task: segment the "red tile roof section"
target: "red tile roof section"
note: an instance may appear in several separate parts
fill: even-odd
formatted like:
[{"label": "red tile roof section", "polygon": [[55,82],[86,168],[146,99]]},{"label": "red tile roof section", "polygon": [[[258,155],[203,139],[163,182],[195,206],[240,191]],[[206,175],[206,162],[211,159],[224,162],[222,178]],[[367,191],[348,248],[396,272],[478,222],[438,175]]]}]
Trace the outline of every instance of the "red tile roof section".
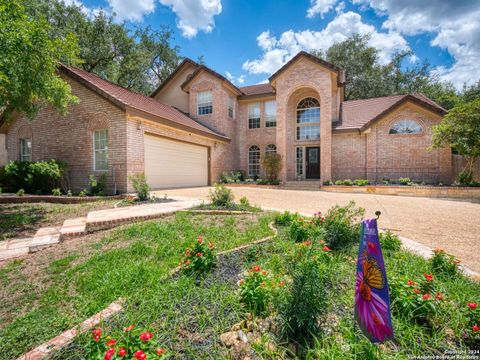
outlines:
[{"label": "red tile roof section", "polygon": [[241,87],[239,88],[243,93],[243,94],[247,96],[254,95],[275,94],[275,89],[268,83],[264,83],[266,84],[260,84],[248,86]]},{"label": "red tile roof section", "polygon": [[445,114],[446,110],[424,95],[422,94],[413,94],[409,95],[400,95],[358,100],[344,101],[341,106],[341,121],[333,127],[337,130],[364,130],[374,122],[401,104],[407,101],[411,101],[440,114]]},{"label": "red tile roof section", "polygon": [[109,100],[119,107],[126,111],[130,108],[153,115],[154,118],[157,117],[179,125],[183,127],[204,135],[222,139],[229,142],[229,138],[213,130],[193,119],[177,109],[173,107],[159,102],[150,97],[137,93],[105,80],[94,74],[77,68],[62,65],[61,69],[70,76]]}]

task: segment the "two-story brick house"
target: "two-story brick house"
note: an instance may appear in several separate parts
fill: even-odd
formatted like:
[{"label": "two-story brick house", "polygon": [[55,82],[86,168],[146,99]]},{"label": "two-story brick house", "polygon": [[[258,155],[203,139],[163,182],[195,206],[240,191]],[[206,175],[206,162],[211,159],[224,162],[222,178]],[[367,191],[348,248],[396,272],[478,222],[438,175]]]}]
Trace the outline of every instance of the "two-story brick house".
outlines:
[{"label": "two-story brick house", "polygon": [[452,158],[450,149],[430,150],[431,126],[439,122],[445,113],[444,109],[422,94],[402,95],[362,100],[344,101],[345,74],[342,70],[305,52],[301,52],[269,78],[269,83],[238,88],[218,73],[189,59],[184,60],[165,82],[149,97],[138,94],[111,83],[83,70],[62,66],[60,71],[80,101],[71,107],[68,116],[61,116],[50,107],[44,107],[32,123],[22,115],[10,123],[1,125],[0,132],[5,133],[8,158],[14,160],[62,159],[69,164],[71,185],[74,190],[86,187],[88,175],[106,173],[110,184],[120,192],[131,191],[128,175],[138,172],[145,172],[151,188],[159,188],[206,185],[215,182],[223,171],[242,170],[249,176],[262,175],[261,156],[270,151],[282,155],[283,166],[280,181],[355,179],[379,180],[386,178],[410,177],[417,180],[449,182],[452,175]]}]

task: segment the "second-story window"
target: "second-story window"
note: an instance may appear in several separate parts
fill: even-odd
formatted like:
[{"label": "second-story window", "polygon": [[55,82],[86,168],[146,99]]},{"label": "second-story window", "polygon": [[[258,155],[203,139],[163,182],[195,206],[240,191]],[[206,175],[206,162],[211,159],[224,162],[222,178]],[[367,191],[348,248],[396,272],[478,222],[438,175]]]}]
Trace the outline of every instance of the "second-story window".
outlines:
[{"label": "second-story window", "polygon": [[269,101],[265,103],[265,127],[276,127],[276,101]]},{"label": "second-story window", "polygon": [[210,91],[205,91],[203,92],[199,92],[197,95],[197,99],[198,115],[201,115],[210,114],[213,112],[212,101],[212,92]]},{"label": "second-story window", "polygon": [[228,99],[228,116],[233,119],[235,116],[235,100],[233,96],[229,96]]},{"label": "second-story window", "polygon": [[253,103],[248,105],[248,127],[249,129],[253,129],[260,128],[261,117],[260,114],[260,103]]}]

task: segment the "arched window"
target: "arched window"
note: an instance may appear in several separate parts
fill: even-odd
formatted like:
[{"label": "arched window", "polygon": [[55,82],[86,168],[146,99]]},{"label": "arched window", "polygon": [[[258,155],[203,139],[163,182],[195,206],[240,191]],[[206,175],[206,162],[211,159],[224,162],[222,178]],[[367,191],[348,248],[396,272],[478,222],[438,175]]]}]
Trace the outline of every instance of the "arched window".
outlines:
[{"label": "arched window", "polygon": [[315,140],[320,139],[320,104],[318,100],[311,97],[307,97],[300,101],[297,106],[296,113],[296,121],[297,125],[296,138],[298,140]]},{"label": "arched window", "polygon": [[413,120],[402,120],[397,122],[390,128],[389,133],[390,134],[417,134],[422,132],[422,128],[420,124]]},{"label": "arched window", "polygon": [[270,144],[266,146],[265,151],[266,154],[271,154],[269,153],[275,154],[277,149],[275,144]]},{"label": "arched window", "polygon": [[260,173],[260,149],[257,145],[253,145],[249,148],[248,153],[248,176],[258,176]]}]

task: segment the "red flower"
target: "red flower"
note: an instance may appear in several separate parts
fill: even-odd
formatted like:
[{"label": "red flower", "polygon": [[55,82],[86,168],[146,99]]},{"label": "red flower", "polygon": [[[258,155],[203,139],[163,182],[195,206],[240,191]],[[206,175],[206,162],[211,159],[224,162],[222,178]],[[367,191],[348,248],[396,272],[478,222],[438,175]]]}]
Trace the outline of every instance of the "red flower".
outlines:
[{"label": "red flower", "polygon": [[187,266],[190,265],[190,260],[186,260],[185,262],[185,266],[186,264]]},{"label": "red flower", "polygon": [[420,293],[420,290],[418,289],[413,289],[413,293],[414,292],[418,294]]},{"label": "red flower", "polygon": [[197,252],[196,255],[198,257],[202,257],[203,256],[202,252]]},{"label": "red flower", "polygon": [[203,237],[202,236],[198,236],[197,240],[199,244],[200,242],[200,244],[203,243]]},{"label": "red flower", "polygon": [[134,358],[136,358],[138,360],[145,360],[147,358],[146,354],[141,350],[139,350],[134,353]]},{"label": "red flower", "polygon": [[424,294],[422,298],[425,300],[430,298],[432,296],[429,294]]},{"label": "red flower", "polygon": [[415,282],[409,279],[407,282],[407,285],[411,286],[415,285]]},{"label": "red flower", "polygon": [[330,252],[331,250],[329,247],[325,246],[323,247],[323,251]]},{"label": "red flower", "polygon": [[268,273],[268,272],[264,270],[265,271],[262,271],[263,276],[264,275],[267,275]]},{"label": "red flower", "polygon": [[260,287],[264,287],[265,285],[264,281],[263,283],[262,281],[260,284]]},{"label": "red flower", "polygon": [[437,295],[435,298],[438,300],[443,300],[443,297],[441,295]]},{"label": "red flower", "polygon": [[187,249],[185,252],[185,256],[187,257],[190,256],[190,249]]},{"label": "red flower", "polygon": [[111,360],[115,353],[115,350],[113,349],[109,349],[106,353],[104,357],[105,360]]},{"label": "red flower", "polygon": [[132,331],[135,327],[135,325],[133,324],[129,326],[125,329],[125,333],[126,332]]},{"label": "red flower", "polygon": [[140,340],[144,341],[148,341],[152,339],[153,338],[153,334],[147,331],[143,332],[140,336]]},{"label": "red flower", "polygon": [[166,351],[164,348],[159,348],[157,349],[156,350],[156,354],[160,356],[164,354]]},{"label": "red flower", "polygon": [[425,276],[426,281],[433,281],[433,275],[431,274],[424,273],[424,278]]},{"label": "red flower", "polygon": [[253,271],[258,272],[260,272],[261,268],[257,265],[255,265],[252,267]]},{"label": "red flower", "polygon": [[124,348],[120,348],[118,352],[118,355],[122,357],[126,356],[127,352]]},{"label": "red flower", "polygon": [[305,241],[301,243],[304,245],[312,245],[312,241]]},{"label": "red flower", "polygon": [[116,340],[112,339],[111,339],[107,341],[106,345],[109,347],[111,347],[115,345],[116,344]]},{"label": "red flower", "polygon": [[279,282],[279,286],[283,287],[285,284],[285,283],[283,280]]},{"label": "red flower", "polygon": [[477,304],[475,303],[468,303],[467,306],[472,309],[476,309],[477,308]]},{"label": "red flower", "polygon": [[100,328],[99,328],[92,330],[92,334],[95,341],[99,341],[101,337],[102,332]]},{"label": "red flower", "polygon": [[473,331],[479,331],[480,329],[480,327],[476,325],[473,325],[472,328]]}]

